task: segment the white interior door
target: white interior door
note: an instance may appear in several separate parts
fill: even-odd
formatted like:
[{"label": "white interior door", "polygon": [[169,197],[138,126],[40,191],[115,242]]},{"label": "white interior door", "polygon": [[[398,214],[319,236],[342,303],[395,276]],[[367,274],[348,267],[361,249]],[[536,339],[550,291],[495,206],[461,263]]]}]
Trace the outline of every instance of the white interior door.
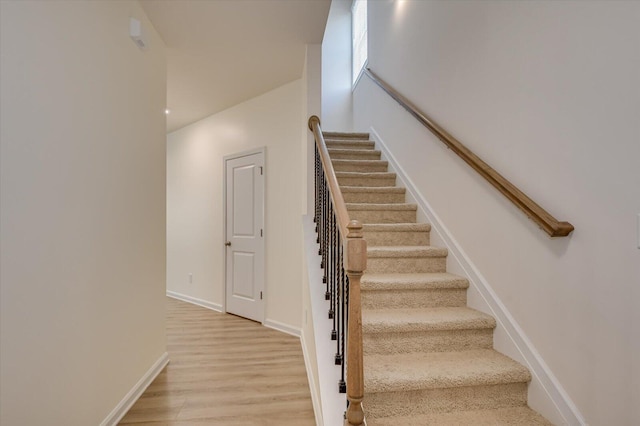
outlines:
[{"label": "white interior door", "polygon": [[264,312],[264,241],[263,237],[264,217],[264,151],[225,157],[226,190],[226,311],[259,322],[263,322]]}]

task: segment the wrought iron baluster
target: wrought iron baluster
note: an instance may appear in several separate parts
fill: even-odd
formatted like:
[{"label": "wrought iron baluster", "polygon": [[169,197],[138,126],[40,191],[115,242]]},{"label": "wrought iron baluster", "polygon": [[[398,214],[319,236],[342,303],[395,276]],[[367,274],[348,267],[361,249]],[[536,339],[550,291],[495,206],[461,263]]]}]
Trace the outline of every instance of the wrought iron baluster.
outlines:
[{"label": "wrought iron baluster", "polygon": [[331,211],[332,215],[331,220],[331,247],[332,253],[331,264],[328,266],[331,270],[331,299],[330,312],[332,323],[331,340],[337,340],[337,320],[336,315],[337,289],[335,277],[334,265],[335,243],[335,234],[336,222],[335,213],[333,210],[333,205]]},{"label": "wrought iron baluster", "polygon": [[[317,146],[314,145],[314,212],[313,223],[317,223],[318,214],[318,175],[317,177],[318,169],[318,157],[319,155]],[[317,234],[317,224],[316,225],[315,229]]]},{"label": "wrought iron baluster", "polygon": [[341,243],[338,247],[338,260],[337,264],[338,284],[340,297],[339,304],[339,326],[338,330],[339,338],[337,344],[335,359],[335,365],[341,365],[341,378],[339,382],[339,392],[343,393],[346,392],[344,381],[345,358],[344,357],[345,327],[344,328],[345,314],[344,305],[345,289],[344,272],[343,263],[344,259],[343,250],[342,239],[340,239]]},{"label": "wrought iron baluster", "polygon": [[[327,195],[325,207],[326,214],[325,225],[325,230],[323,239],[325,246],[324,253],[325,251],[324,262],[325,266],[324,273],[323,282],[326,283],[325,300],[330,300],[331,296],[331,284],[328,275],[329,266],[328,265],[328,252],[329,238],[330,214],[330,199]],[[327,194],[328,196],[328,189]]]},{"label": "wrought iron baluster", "polygon": [[[336,346],[336,352],[334,358],[334,362],[336,366],[341,364],[340,355],[341,325],[340,323],[341,313],[342,288],[338,279],[336,279],[336,294],[335,307],[337,327],[336,328],[337,333]],[[336,273],[338,272],[336,262]]]},{"label": "wrought iron baluster", "polygon": [[[326,183],[324,174],[324,170],[319,173],[320,181],[320,203],[319,207],[320,215],[320,219],[318,223],[319,230],[318,237],[319,246],[319,250],[318,254],[323,256],[322,260],[325,260],[322,252],[324,245],[323,238],[324,232],[325,208],[325,204]],[[323,267],[323,265],[320,266]]]},{"label": "wrought iron baluster", "polygon": [[[332,204],[329,201],[329,238],[328,247],[329,253],[327,267],[327,273],[330,290],[330,302],[328,312],[328,318],[334,320],[334,325],[335,323],[333,305],[334,297],[335,293],[334,293],[333,270],[333,261],[332,257],[333,251],[334,213]],[[335,331],[335,326],[333,328]]]},{"label": "wrought iron baluster", "polygon": [[323,282],[327,284],[327,289],[325,293],[325,299],[328,300],[329,294],[329,286],[330,284],[328,280],[327,269],[328,271],[327,262],[328,240],[329,213],[329,191],[326,179],[323,172],[323,214],[322,237],[322,266],[324,269]]},{"label": "wrought iron baluster", "polygon": [[320,178],[319,174],[322,168],[321,165],[320,156],[317,145],[314,145],[315,158],[314,159],[314,197],[315,202],[314,207],[314,218],[316,237],[316,243],[319,243],[319,234],[320,206]]},{"label": "wrought iron baluster", "polygon": [[342,361],[341,366],[341,379],[339,383],[339,389],[340,393],[346,393],[346,383],[345,379],[346,361],[346,346],[348,323],[348,311],[349,281],[344,268],[344,263],[342,263],[342,268],[341,275],[342,279],[343,297],[341,325],[342,332],[341,349],[341,357]]}]

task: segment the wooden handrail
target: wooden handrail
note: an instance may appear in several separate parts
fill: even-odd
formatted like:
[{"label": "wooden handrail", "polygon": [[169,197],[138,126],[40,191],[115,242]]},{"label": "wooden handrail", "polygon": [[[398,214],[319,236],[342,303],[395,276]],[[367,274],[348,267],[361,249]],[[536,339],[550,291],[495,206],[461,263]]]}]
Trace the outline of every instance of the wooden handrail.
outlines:
[{"label": "wooden handrail", "polygon": [[349,279],[348,325],[346,363],[347,368],[346,391],[349,404],[346,414],[345,425],[356,426],[363,426],[365,417],[362,406],[364,393],[361,299],[361,277],[366,269],[367,261],[367,244],[363,237],[363,227],[359,221],[350,219],[326,145],[318,116],[311,116],[308,122],[309,128],[313,133],[327,183],[342,241],[345,255],[343,266]]},{"label": "wooden handrail", "polygon": [[387,93],[454,152],[504,195],[547,233],[552,237],[562,237],[567,236],[575,229],[571,223],[564,221],[559,221],[490,166],[425,114],[414,104],[394,89],[368,68],[363,71],[369,78]]},{"label": "wooden handrail", "polygon": [[316,145],[318,149],[323,168],[325,172],[327,181],[332,199],[335,212],[343,241],[346,245],[348,232],[347,227],[350,221],[347,209],[335,173],[323,135],[320,125],[320,119],[314,115],[309,118],[308,123],[309,129],[313,132]]}]

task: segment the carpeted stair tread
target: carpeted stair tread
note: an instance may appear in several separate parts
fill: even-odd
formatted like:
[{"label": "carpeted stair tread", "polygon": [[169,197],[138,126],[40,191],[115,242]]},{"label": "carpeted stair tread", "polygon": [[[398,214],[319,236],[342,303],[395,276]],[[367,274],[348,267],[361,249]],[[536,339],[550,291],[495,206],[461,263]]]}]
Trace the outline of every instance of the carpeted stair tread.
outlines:
[{"label": "carpeted stair tread", "polygon": [[325,131],[322,136],[326,139],[356,139],[369,140],[370,136],[369,133],[357,132],[335,132]]},{"label": "carpeted stair tread", "polygon": [[396,183],[396,174],[387,172],[361,172],[339,171],[335,173],[339,186],[348,186],[379,187],[394,187]]},{"label": "carpeted stair tread", "polygon": [[360,140],[354,139],[334,139],[332,140],[326,140],[326,145],[328,149],[334,148],[351,149],[369,149],[371,150],[375,148],[375,143],[371,141]]},{"label": "carpeted stair tread", "polygon": [[[356,148],[327,148],[331,158],[332,154],[347,154],[362,155],[363,157],[377,155],[379,156],[382,152],[378,150],[374,150],[363,147],[362,149]],[[338,159],[340,158],[335,158]]]},{"label": "carpeted stair tread", "polygon": [[368,139],[360,138],[337,137],[333,137],[329,138],[325,138],[326,145],[338,143],[348,143],[361,144],[366,145],[375,146],[375,142]]},{"label": "carpeted stair tread", "polygon": [[[350,218],[360,221],[362,223],[416,223],[417,205],[408,203],[346,203],[346,207],[349,213]],[[389,240],[386,245],[402,244],[401,240],[393,241]],[[377,241],[375,245],[380,245],[380,241]],[[423,245],[429,242],[424,240]]]},{"label": "carpeted stair tread", "polygon": [[372,202],[377,203],[400,203],[405,202],[405,195],[406,191],[404,188],[393,186],[372,186],[370,185],[362,186],[346,184],[341,184],[340,187],[344,198],[346,202],[351,202],[368,203]]},{"label": "carpeted stair tread", "polygon": [[465,289],[469,287],[468,280],[459,276],[444,272],[446,273],[382,273],[378,274],[366,273],[362,276],[361,283],[363,290],[404,290],[427,289],[436,289],[447,288],[445,289],[461,288]]},{"label": "carpeted stair tread", "polygon": [[466,293],[469,286],[468,281],[464,278],[444,272],[407,273],[403,270],[396,273],[382,271],[383,273],[366,272],[361,279],[362,299],[362,309],[403,309],[445,307],[465,307],[467,300]]},{"label": "carpeted stair tread", "polygon": [[393,186],[370,186],[372,185],[360,186],[342,182],[340,186],[345,202],[360,203],[405,203],[405,189]]},{"label": "carpeted stair tread", "polygon": [[394,223],[390,224],[384,223],[386,224],[363,224],[363,230],[366,234],[366,232],[431,232],[431,225],[427,223]]},{"label": "carpeted stair tread", "polygon": [[390,333],[420,331],[449,330],[492,329],[497,325],[493,317],[473,309],[465,307],[435,307],[433,308],[395,309],[377,309],[363,310],[363,333]]},{"label": "carpeted stair tread", "polygon": [[412,215],[407,220],[389,221],[384,221],[385,223],[370,221],[363,223],[364,238],[366,239],[368,246],[426,246],[430,245],[430,237],[431,225],[422,223],[415,223],[416,218]]},{"label": "carpeted stair tread", "polygon": [[367,254],[368,258],[408,258],[431,257],[446,257],[448,252],[446,248],[430,246],[376,246],[376,247],[367,247]]},{"label": "carpeted stair tread", "polygon": [[391,392],[424,389],[496,385],[501,384],[530,382],[531,378],[529,371],[523,366],[515,361],[491,349],[466,350],[468,351],[444,352],[407,353],[387,355],[366,355],[364,359],[365,383],[365,392]]},{"label": "carpeted stair tread", "polygon": [[332,164],[335,172],[371,172],[382,173],[388,171],[388,162],[383,160],[367,160],[345,159],[333,159]]},{"label": "carpeted stair tread", "polygon": [[[327,143],[327,148],[330,154],[332,150],[343,150],[356,151],[360,153],[367,153],[375,151],[375,146],[369,144],[365,142],[357,141],[337,141]],[[358,156],[349,159],[359,160]]]},{"label": "carpeted stair tread", "polygon": [[411,416],[399,416],[371,419],[367,419],[367,426],[395,426],[399,425],[406,426],[494,426],[554,426],[550,422],[527,406],[501,408],[485,410],[461,411],[446,413],[439,413]]},{"label": "carpeted stair tread", "polygon": [[469,287],[468,279],[453,274],[447,273],[386,273],[374,274],[365,272],[361,280],[361,287],[363,291],[406,290],[439,289],[465,289]]},{"label": "carpeted stair tread", "polygon": [[339,172],[334,172],[337,178],[349,177],[354,178],[361,178],[382,179],[396,178],[396,173],[386,172],[346,172],[343,171]]},{"label": "carpeted stair tread", "polygon": [[417,211],[417,205],[409,203],[346,203],[347,210],[352,211],[364,210],[377,211],[398,211],[402,210],[413,211]]},{"label": "carpeted stair tread", "polygon": [[388,166],[388,161],[382,160],[361,160],[341,159],[331,159],[333,165],[339,164],[344,165],[383,165]]},{"label": "carpeted stair tread", "polygon": [[447,249],[443,248],[423,245],[389,246],[367,246],[367,270],[371,273],[409,273],[446,272]]},{"label": "carpeted stair tread", "polygon": [[406,189],[402,187],[375,187],[353,186],[341,186],[341,191],[343,194],[346,193],[356,192],[361,193],[395,193],[404,194],[406,193]]}]

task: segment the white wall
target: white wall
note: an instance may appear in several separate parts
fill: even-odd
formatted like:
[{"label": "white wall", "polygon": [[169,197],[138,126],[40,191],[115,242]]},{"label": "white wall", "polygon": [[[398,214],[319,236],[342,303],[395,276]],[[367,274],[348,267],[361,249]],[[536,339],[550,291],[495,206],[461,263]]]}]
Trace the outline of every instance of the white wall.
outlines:
[{"label": "white wall", "polygon": [[[302,168],[301,109],[302,85],[299,79],[281,87],[169,134],[167,140],[167,290],[202,301],[210,306],[220,308],[224,305],[224,263],[223,188],[224,156],[262,146],[266,146],[265,231],[266,255],[266,323],[300,331],[302,315],[302,256],[301,249],[304,176]],[[193,274],[193,282],[189,284],[189,274]]]},{"label": "white wall", "polygon": [[[305,182],[303,186],[304,190],[301,195],[303,204],[302,214],[313,214],[314,208],[314,167],[315,161],[314,152],[315,140],[308,126],[308,120],[311,115],[319,115],[321,107],[321,46],[317,44],[309,44],[306,48],[305,60],[301,82],[303,94],[302,99],[302,107],[301,140],[305,142],[301,154]],[[317,425],[322,426],[323,422],[321,393],[314,330],[314,322],[312,313],[312,301],[309,282],[305,237],[303,237],[300,248],[301,252],[305,254],[303,259],[301,280],[302,286],[302,310],[301,339],[316,419]]]},{"label": "white wall", "polygon": [[397,1],[393,2],[369,2],[369,63],[371,68],[560,220],[568,220],[577,228],[569,238],[551,239],[426,130],[364,77],[355,92],[354,107],[355,128],[366,131],[373,126],[426,199],[519,324],[590,425],[640,425],[638,405],[640,398],[640,252],[637,239],[636,216],[640,211],[640,125],[640,2],[467,2]]},{"label": "white wall", "polygon": [[353,130],[351,67],[352,62],[351,53],[351,8],[352,0],[332,0],[322,45],[322,107],[321,124],[323,129],[329,131],[337,131],[348,132]]},{"label": "white wall", "polygon": [[[134,1],[48,2],[2,1],[1,6],[1,94],[0,297],[1,347],[0,423],[4,425],[96,425],[103,421],[154,363],[165,354],[165,114],[165,47]],[[151,49],[141,53],[128,36],[129,16],[143,20],[150,37]]]},{"label": "white wall", "polygon": [[318,44],[308,44],[306,51],[305,64],[303,72],[303,81],[305,92],[303,98],[303,111],[306,111],[303,116],[303,137],[306,141],[303,151],[303,162],[305,168],[304,173],[306,180],[306,191],[303,193],[304,201],[303,215],[314,211],[314,205],[315,139],[308,125],[309,118],[314,115],[319,117],[321,116],[322,88],[322,46]]}]

